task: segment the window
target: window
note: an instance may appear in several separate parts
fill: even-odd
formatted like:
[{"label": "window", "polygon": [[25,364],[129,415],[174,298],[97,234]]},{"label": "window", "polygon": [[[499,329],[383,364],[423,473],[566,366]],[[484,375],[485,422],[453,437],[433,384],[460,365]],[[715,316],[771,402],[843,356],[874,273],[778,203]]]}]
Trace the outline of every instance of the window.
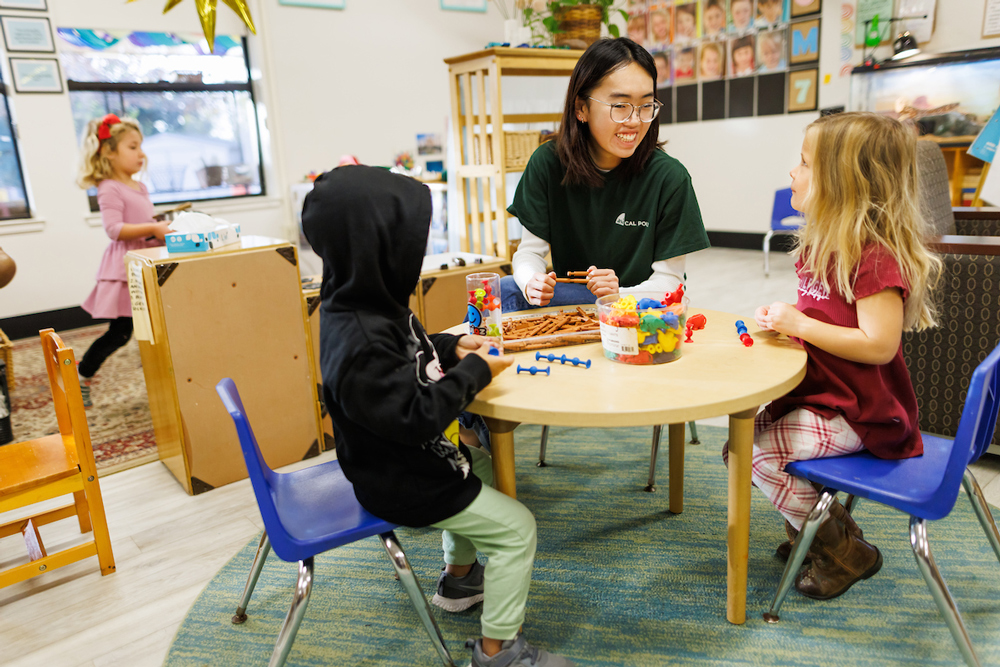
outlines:
[{"label": "window", "polygon": [[24,218],[30,217],[22,171],[18,154],[16,141],[10,116],[7,98],[7,89],[0,78],[0,220]]},{"label": "window", "polygon": [[[250,80],[245,41],[240,38],[217,35],[213,53],[209,53],[203,36],[168,33],[131,32],[127,33],[59,28],[60,54],[66,74],[78,143],[89,121],[111,113],[137,120],[144,133],[143,149],[148,157],[148,167],[137,177],[146,184],[154,204],[259,195],[264,194],[258,122]],[[91,189],[91,209],[96,211],[96,190]]]}]

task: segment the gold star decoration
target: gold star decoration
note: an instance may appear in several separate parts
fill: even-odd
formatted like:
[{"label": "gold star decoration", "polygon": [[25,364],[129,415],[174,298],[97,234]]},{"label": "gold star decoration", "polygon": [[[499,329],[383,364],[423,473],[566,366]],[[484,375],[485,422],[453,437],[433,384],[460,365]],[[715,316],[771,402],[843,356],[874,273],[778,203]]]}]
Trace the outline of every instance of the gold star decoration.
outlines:
[{"label": "gold star decoration", "polygon": [[[194,0],[199,17],[210,51],[214,50],[214,46],[217,0]],[[222,0],[222,2],[231,8],[243,21],[253,34],[257,33],[246,0]],[[183,0],[167,0],[162,13],[166,14]],[[137,0],[126,0],[130,3]]]}]

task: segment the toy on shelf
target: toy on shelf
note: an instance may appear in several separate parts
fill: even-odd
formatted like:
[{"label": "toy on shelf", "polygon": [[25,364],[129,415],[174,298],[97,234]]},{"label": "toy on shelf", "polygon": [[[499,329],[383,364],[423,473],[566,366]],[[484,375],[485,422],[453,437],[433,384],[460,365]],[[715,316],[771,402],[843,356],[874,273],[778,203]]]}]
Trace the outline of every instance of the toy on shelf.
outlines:
[{"label": "toy on shelf", "polygon": [[550,375],[551,367],[539,368],[535,366],[527,367],[523,367],[519,364],[517,367],[517,372],[519,375],[522,371],[530,373],[532,375],[541,374]]},{"label": "toy on shelf", "polygon": [[543,360],[548,360],[549,362],[560,361],[563,365],[570,363],[574,366],[582,366],[588,369],[590,368],[592,362],[590,359],[584,360],[577,358],[569,358],[564,354],[560,356],[557,356],[551,353],[544,355],[537,351],[535,357],[536,361]]},{"label": "toy on shelf", "polygon": [[692,331],[704,329],[707,323],[707,319],[705,315],[699,313],[691,316],[688,318],[685,331],[686,337],[684,342],[693,342],[692,337]]},{"label": "toy on shelf", "polygon": [[745,347],[751,347],[754,342],[752,338],[749,334],[745,324],[743,320],[737,320],[735,324],[739,337]]}]

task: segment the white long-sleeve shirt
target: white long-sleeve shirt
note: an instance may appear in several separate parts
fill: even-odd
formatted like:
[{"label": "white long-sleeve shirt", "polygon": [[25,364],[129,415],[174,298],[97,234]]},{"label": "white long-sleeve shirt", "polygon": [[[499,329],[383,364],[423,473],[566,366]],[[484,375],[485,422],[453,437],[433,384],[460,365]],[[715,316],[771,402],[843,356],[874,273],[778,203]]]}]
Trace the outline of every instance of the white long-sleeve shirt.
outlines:
[{"label": "white long-sleeve shirt", "polygon": [[[545,258],[550,251],[550,244],[532,233],[526,228],[522,228],[522,236],[519,246],[512,259],[512,267],[514,280],[524,296],[527,284],[536,273],[546,273],[547,264]],[[620,293],[629,293],[646,291],[660,293],[673,292],[683,281],[686,268],[685,254],[668,259],[656,261],[651,264],[651,276],[637,285],[620,287]]]}]

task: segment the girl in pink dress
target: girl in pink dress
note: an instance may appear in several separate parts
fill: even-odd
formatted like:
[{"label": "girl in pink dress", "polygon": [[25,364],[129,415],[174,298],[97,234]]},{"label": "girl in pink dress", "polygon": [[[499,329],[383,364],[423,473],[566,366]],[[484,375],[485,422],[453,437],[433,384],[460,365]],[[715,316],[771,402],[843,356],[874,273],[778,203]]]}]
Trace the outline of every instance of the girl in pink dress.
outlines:
[{"label": "girl in pink dress", "polygon": [[82,163],[78,184],[85,189],[96,185],[103,226],[112,242],[105,251],[96,276],[97,284],[81,307],[95,318],[111,320],[108,331],[94,342],[84,355],[78,366],[85,408],[92,406],[90,391],[93,376],[108,357],[128,342],[133,330],[130,301],[123,256],[130,250],[162,245],[165,234],[170,231],[167,223],[154,220],[154,209],[145,185],[132,178],[143,168],[146,157],[141,148],[143,137],[138,124],[130,119],[122,120],[112,113],[103,118],[89,122],[82,147]]}]

